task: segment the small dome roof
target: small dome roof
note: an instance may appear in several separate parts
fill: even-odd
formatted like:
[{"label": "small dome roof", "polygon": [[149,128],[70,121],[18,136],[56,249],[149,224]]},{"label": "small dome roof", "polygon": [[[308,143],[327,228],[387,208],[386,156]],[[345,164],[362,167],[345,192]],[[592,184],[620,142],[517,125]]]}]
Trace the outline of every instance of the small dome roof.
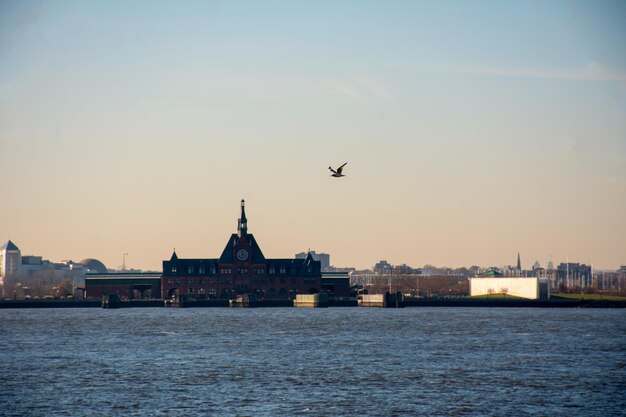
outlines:
[{"label": "small dome roof", "polygon": [[93,258],[89,258],[81,261],[79,263],[83,265],[89,272],[106,273],[108,272],[108,270],[104,264],[98,260]]}]

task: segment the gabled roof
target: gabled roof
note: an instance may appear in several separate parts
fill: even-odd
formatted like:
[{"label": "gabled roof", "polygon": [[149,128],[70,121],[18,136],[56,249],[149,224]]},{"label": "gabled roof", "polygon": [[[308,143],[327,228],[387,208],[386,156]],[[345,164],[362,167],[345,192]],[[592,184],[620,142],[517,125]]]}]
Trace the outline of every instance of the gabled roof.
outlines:
[{"label": "gabled roof", "polygon": [[234,263],[233,247],[236,245],[238,236],[236,235],[238,234],[232,234],[225,247],[220,257],[219,258],[219,262],[222,263]]},{"label": "gabled roof", "polygon": [[[237,234],[232,234],[225,247],[219,259],[219,263],[231,263],[235,262],[233,252],[233,248],[237,243],[239,238]],[[263,262],[266,260],[256,240],[252,234],[248,234],[246,237],[248,241],[251,248],[251,258],[252,262]]]},{"label": "gabled roof", "polygon": [[260,248],[253,235],[249,233],[248,238],[252,252],[252,262],[264,262],[265,258]]},{"label": "gabled roof", "polygon": [[9,250],[14,251],[19,251],[19,248],[10,240],[3,244],[4,245],[0,246],[0,250],[4,250],[9,251]]},{"label": "gabled roof", "polygon": [[312,261],[313,263],[315,260],[312,255],[311,252],[308,252],[306,257],[304,260],[304,265],[307,266],[312,265]]}]

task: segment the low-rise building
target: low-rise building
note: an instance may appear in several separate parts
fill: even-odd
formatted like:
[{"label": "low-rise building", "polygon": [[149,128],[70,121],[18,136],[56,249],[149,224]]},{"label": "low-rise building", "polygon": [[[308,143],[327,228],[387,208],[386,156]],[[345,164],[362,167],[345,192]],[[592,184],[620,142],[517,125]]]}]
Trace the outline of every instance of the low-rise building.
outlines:
[{"label": "low-rise building", "polygon": [[346,272],[323,272],[321,278],[321,291],[326,293],[332,297],[350,297],[350,275]]},{"label": "low-rise building", "polygon": [[123,299],[143,299],[160,298],[161,292],[161,272],[121,272],[119,273],[87,273],[85,276],[85,297],[99,299],[107,295],[116,295]]},{"label": "low-rise building", "polygon": [[502,294],[531,299],[547,299],[550,295],[548,279],[542,279],[535,277],[476,277],[470,279],[470,295],[475,296],[497,294]]}]

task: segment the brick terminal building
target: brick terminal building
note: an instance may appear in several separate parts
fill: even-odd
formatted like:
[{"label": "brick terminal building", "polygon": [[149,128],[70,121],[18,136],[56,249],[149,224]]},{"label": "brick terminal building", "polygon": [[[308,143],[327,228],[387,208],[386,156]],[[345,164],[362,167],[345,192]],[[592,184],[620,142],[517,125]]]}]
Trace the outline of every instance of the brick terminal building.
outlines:
[{"label": "brick terminal building", "polygon": [[252,294],[264,299],[294,299],[296,294],[310,294],[319,292],[321,287],[321,263],[308,254],[304,259],[266,259],[253,235],[248,233],[247,220],[245,213],[245,201],[241,200],[241,213],[236,234],[232,234],[219,258],[205,259],[188,259],[178,258],[175,250],[170,260],[163,261],[163,272],[161,284],[163,298],[171,298],[178,295],[188,295],[194,298],[229,299],[245,294]]}]

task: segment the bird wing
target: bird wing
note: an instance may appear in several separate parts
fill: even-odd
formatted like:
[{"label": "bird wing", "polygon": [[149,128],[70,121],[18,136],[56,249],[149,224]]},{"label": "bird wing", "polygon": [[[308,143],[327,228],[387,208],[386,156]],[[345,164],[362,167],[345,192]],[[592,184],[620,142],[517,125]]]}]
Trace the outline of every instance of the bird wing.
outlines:
[{"label": "bird wing", "polygon": [[341,174],[342,172],[343,167],[348,163],[346,162],[337,169],[337,173]]},{"label": "bird wing", "polygon": [[331,173],[336,174],[337,172],[330,167],[328,168]]}]

